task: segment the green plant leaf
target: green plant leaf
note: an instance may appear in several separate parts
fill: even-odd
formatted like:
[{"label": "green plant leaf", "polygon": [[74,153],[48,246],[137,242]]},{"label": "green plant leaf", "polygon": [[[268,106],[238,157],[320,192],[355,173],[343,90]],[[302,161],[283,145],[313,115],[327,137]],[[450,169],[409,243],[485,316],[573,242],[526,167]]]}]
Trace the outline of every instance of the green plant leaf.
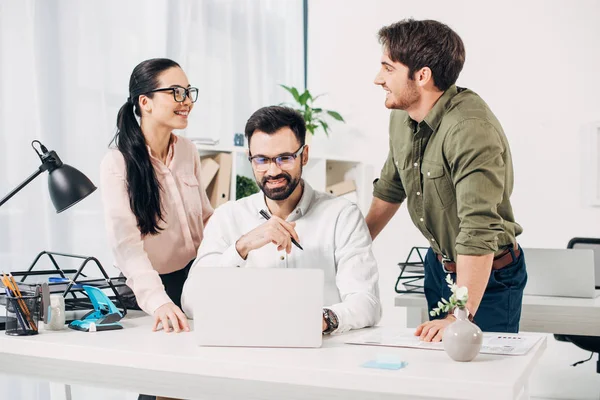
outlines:
[{"label": "green plant leaf", "polygon": [[302,106],[306,106],[307,105],[307,101],[310,97],[311,98],[310,94],[308,90],[301,94],[298,101]]},{"label": "green plant leaf", "polygon": [[324,121],[320,120],[319,121],[319,122],[321,126],[325,132],[328,137],[328,135],[329,125]]},{"label": "green plant leaf", "polygon": [[291,93],[295,100],[299,103],[300,103],[300,96],[298,90],[294,87],[290,87],[280,84],[280,86],[286,90],[290,93]]},{"label": "green plant leaf", "polygon": [[316,125],[311,124],[307,124],[307,126],[306,127],[309,132],[314,135],[315,132],[314,132],[317,127]]},{"label": "green plant leaf", "polygon": [[339,113],[334,111],[328,110],[327,112],[330,116],[339,121],[344,122],[345,122],[343,118]]}]

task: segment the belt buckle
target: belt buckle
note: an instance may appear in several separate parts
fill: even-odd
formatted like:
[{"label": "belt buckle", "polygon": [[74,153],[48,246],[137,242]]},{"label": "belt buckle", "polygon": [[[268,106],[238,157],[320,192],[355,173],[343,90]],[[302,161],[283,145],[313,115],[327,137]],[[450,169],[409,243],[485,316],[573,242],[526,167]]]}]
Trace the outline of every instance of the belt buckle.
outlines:
[{"label": "belt buckle", "polygon": [[445,263],[447,262],[451,262],[453,261],[446,256],[442,254],[442,258],[441,262],[443,270],[446,274],[450,274],[454,273],[450,271],[445,268]]}]

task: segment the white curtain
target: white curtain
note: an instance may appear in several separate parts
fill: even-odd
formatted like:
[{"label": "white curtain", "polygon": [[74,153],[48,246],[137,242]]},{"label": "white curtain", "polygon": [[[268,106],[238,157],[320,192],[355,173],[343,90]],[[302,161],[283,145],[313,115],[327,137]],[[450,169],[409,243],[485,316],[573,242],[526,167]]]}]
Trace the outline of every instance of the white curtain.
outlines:
[{"label": "white curtain", "polygon": [[[183,134],[191,138],[211,138],[223,146],[232,146],[234,133],[243,131],[245,120],[259,107],[288,100],[286,94],[277,84],[301,86],[303,81],[303,23],[302,0],[138,0],[134,1],[22,0],[0,0],[0,198],[35,171],[41,163],[29,144],[36,138],[59,155],[64,162],[82,171],[95,183],[99,183],[99,164],[114,133],[117,112],[128,96],[128,83],[131,70],[142,60],[155,57],[169,57],[180,63],[192,84],[200,89],[201,94],[190,119],[190,125]],[[46,250],[94,256],[113,274],[112,259],[105,235],[100,196],[97,192],[64,213],[56,214],[49,200],[45,172],[0,208],[0,271],[22,270],[28,267],[37,253]],[[0,394],[16,398],[45,398],[45,391],[22,392],[12,384],[13,392]],[[69,268],[77,264],[65,263]]]}]

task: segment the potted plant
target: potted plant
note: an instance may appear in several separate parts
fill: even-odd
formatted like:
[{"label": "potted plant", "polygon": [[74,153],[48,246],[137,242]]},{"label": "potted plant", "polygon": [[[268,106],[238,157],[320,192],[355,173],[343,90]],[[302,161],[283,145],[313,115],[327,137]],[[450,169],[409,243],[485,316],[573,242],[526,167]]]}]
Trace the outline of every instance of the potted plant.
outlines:
[{"label": "potted plant", "polygon": [[328,137],[330,128],[326,119],[329,117],[341,122],[345,122],[343,118],[338,112],[331,110],[327,110],[322,108],[314,107],[314,103],[322,94],[313,97],[308,88],[301,93],[296,87],[290,87],[281,84],[280,86],[289,92],[294,97],[294,103],[288,105],[301,113],[306,124],[306,128],[310,135],[307,135],[306,140],[308,144],[317,130],[322,129]]},{"label": "potted plant", "polygon": [[431,316],[439,316],[442,312],[446,313],[452,311],[456,320],[445,329],[442,338],[444,349],[451,358],[456,361],[471,361],[479,354],[484,336],[478,326],[468,320],[468,311],[466,308],[466,303],[468,299],[468,287],[458,287],[453,281],[449,273],[446,277],[446,282],[451,290],[452,294],[449,300],[443,299],[437,303],[438,307],[429,312]]},{"label": "potted plant", "polygon": [[246,197],[258,192],[260,190],[254,180],[247,177],[240,175],[236,175],[236,200]]}]

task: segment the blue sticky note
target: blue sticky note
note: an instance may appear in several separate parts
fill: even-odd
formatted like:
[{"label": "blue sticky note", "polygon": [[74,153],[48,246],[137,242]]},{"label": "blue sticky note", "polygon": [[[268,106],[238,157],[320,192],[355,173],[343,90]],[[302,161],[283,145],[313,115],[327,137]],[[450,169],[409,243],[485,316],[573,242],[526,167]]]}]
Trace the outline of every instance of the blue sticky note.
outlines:
[{"label": "blue sticky note", "polygon": [[401,361],[391,362],[393,361],[371,360],[361,365],[361,367],[368,368],[382,369],[391,370],[398,370],[403,368],[407,366],[407,362]]}]

